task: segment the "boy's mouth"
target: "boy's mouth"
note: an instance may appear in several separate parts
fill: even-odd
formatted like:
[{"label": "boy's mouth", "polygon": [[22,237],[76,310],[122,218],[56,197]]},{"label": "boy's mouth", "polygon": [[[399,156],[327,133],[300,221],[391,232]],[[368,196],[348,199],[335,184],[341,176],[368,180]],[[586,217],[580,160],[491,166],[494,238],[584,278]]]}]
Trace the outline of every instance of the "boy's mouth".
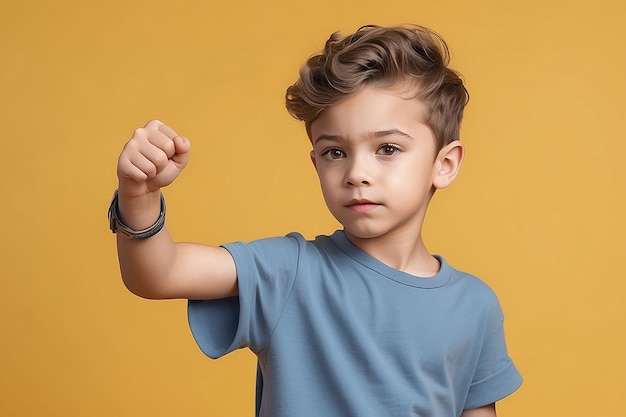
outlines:
[{"label": "boy's mouth", "polygon": [[358,212],[367,212],[372,210],[379,206],[380,204],[371,201],[366,199],[354,199],[349,201],[346,205],[346,207]]}]

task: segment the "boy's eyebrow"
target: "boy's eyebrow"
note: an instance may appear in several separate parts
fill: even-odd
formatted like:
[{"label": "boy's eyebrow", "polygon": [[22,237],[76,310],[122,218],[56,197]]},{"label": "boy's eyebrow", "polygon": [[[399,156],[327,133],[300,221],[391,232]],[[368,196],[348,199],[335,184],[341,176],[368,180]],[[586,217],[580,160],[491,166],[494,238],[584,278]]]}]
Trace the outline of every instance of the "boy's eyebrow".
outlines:
[{"label": "boy's eyebrow", "polygon": [[[414,138],[410,135],[396,128],[385,130],[370,133],[368,136],[374,139],[376,139],[388,136],[397,135],[405,137],[405,138],[413,140]],[[337,140],[342,139],[340,135],[325,134],[321,134],[316,138],[314,140],[314,144],[321,140]]]},{"label": "boy's eyebrow", "polygon": [[395,135],[403,136],[404,137],[412,140],[414,139],[411,135],[396,128],[375,132],[372,133],[372,137],[377,138],[378,138]]}]

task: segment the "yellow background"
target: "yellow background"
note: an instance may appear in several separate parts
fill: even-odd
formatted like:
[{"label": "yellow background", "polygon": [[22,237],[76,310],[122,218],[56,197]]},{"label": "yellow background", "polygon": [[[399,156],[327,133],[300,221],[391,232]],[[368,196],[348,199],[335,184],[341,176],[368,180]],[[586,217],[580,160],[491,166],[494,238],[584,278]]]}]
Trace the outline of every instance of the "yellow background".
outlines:
[{"label": "yellow background", "polygon": [[465,77],[472,97],[461,134],[469,152],[460,177],[453,187],[436,195],[424,231],[431,251],[444,254],[453,265],[479,275],[496,290],[504,307],[509,350],[526,380],[519,392],[499,403],[500,415],[541,417],[626,416],[626,279],[624,260],[626,245],[626,136],[626,8],[622,0],[554,1],[351,0],[287,1],[56,1],[0,0],[0,416],[252,416],[255,358],[242,350],[215,362],[201,355],[186,326],[186,301],[146,301],[127,293],[119,278],[114,241],[106,223],[106,208],[116,184],[116,158],[133,129],[156,117],[193,139],[193,155],[189,168],[167,192],[169,227],[176,238],[214,244],[301,231],[308,237],[331,232],[338,226],[326,212],[308,156],[309,148],[303,127],[283,109],[283,91],[295,78],[300,64],[336,30],[351,31],[364,24],[418,23],[434,28],[446,38],[452,50],[453,64]]}]

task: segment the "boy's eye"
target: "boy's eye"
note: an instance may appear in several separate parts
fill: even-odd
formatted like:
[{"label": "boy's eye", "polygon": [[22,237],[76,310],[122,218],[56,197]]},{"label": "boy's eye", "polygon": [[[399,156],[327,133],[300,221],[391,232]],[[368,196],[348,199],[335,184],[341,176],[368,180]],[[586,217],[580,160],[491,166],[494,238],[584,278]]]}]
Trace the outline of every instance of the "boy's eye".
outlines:
[{"label": "boy's eye", "polygon": [[345,157],[345,153],[341,150],[336,148],[332,148],[325,151],[321,154],[327,159],[332,160],[340,159]]},{"label": "boy's eye", "polygon": [[400,150],[399,149],[396,145],[390,144],[385,144],[378,149],[377,154],[387,156],[393,156],[397,154]]}]

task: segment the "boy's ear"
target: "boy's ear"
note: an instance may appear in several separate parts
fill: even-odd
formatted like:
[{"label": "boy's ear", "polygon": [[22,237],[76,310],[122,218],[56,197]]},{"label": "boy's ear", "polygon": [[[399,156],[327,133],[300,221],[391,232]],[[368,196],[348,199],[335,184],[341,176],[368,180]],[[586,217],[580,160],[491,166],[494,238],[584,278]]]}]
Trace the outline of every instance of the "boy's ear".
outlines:
[{"label": "boy's ear", "polygon": [[437,189],[442,189],[448,187],[454,180],[458,174],[464,158],[464,146],[459,140],[455,140],[442,148],[438,154],[435,162],[434,169],[433,186]]},{"label": "boy's ear", "polygon": [[310,157],[313,164],[316,170],[317,170],[316,161],[314,150],[313,149],[310,153]]}]

